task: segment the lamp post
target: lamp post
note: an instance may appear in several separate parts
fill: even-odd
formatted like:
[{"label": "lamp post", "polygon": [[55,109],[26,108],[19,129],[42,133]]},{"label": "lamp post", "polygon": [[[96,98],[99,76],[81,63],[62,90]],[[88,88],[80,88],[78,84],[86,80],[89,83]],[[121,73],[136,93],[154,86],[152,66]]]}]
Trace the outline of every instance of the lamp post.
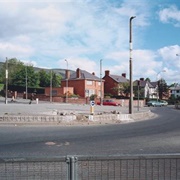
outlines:
[{"label": "lamp post", "polygon": [[129,108],[129,114],[133,114],[133,87],[132,72],[132,20],[137,16],[132,16],[131,18],[130,16],[129,25],[129,31],[130,29],[129,34],[129,52],[130,54],[129,65],[130,81],[130,93]]},{"label": "lamp post", "polygon": [[103,103],[103,99],[102,88],[102,58],[100,61],[100,105],[104,104]]},{"label": "lamp post", "polygon": [[26,100],[28,98],[28,94],[27,81],[27,65],[25,65],[26,77],[25,76],[26,89]]},{"label": "lamp post", "polygon": [[51,68],[50,75],[50,102],[52,102],[52,70]]},{"label": "lamp post", "polygon": [[[66,104],[68,101],[68,78],[67,74],[68,72],[66,72]],[[68,60],[65,59],[67,67],[67,71],[68,71]]]},{"label": "lamp post", "polygon": [[6,56],[6,68],[5,73],[6,83],[6,87],[5,92],[6,90],[5,95],[5,104],[9,103],[8,102],[7,100],[8,94],[8,60]]}]

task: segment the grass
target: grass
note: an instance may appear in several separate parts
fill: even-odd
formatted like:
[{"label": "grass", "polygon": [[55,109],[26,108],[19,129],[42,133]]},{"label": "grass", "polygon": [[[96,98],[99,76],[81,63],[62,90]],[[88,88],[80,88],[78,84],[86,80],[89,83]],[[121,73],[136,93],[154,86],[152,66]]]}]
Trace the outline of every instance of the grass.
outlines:
[{"label": "grass", "polygon": [[1,91],[4,87],[4,84],[0,84],[0,89]]}]

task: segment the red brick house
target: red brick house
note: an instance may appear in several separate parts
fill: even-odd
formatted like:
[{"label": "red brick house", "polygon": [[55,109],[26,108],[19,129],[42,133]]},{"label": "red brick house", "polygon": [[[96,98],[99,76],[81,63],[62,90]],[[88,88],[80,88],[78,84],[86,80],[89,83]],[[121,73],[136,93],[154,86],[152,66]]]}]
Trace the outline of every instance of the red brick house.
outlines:
[{"label": "red brick house", "polygon": [[91,97],[89,96],[96,94],[98,98],[99,97],[101,96],[101,89],[102,91],[102,97],[104,97],[104,80],[99,78],[93,73],[92,74],[84,70],[82,70],[78,68],[75,73],[71,74],[70,75],[70,71],[66,70],[66,78],[64,79],[62,79],[61,84],[62,87],[66,87],[67,80],[68,78],[68,87],[73,87],[74,89],[74,94],[79,95],[79,96],[84,98],[87,97]]},{"label": "red brick house", "polygon": [[106,70],[105,72],[105,76],[102,78],[105,80],[104,85],[104,93],[107,94],[115,95],[119,95],[119,93],[116,89],[115,91],[115,88],[118,87],[119,83],[123,83],[128,82],[130,81],[126,78],[126,73],[123,73],[122,76],[116,75],[111,75],[109,70]]}]

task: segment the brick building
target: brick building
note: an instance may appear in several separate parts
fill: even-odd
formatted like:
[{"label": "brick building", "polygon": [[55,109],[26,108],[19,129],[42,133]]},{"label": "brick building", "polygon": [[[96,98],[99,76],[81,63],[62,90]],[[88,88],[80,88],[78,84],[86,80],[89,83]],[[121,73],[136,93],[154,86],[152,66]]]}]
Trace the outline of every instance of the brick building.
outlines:
[{"label": "brick building", "polygon": [[99,97],[101,97],[101,91],[102,93],[102,97],[104,97],[104,80],[99,78],[93,73],[92,74],[84,70],[82,70],[78,68],[75,73],[72,74],[71,75],[69,70],[66,70],[66,78],[61,81],[61,85],[62,87],[66,87],[67,85],[67,79],[68,81],[68,87],[73,87],[74,89],[74,94],[78,95],[81,97],[90,97],[90,96],[95,94]]},{"label": "brick building", "polygon": [[104,93],[107,94],[115,95],[119,95],[119,92],[114,89],[119,86],[120,83],[130,82],[128,81],[130,80],[126,79],[126,73],[123,73],[122,76],[116,75],[111,75],[109,70],[106,70],[105,72],[105,76],[102,78],[105,80],[104,85]]}]

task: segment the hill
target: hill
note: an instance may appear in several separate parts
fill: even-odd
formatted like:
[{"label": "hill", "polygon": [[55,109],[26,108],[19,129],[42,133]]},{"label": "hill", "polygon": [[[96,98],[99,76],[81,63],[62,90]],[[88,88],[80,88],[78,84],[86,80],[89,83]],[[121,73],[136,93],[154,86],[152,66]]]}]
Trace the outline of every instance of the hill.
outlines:
[{"label": "hill", "polygon": [[[44,68],[34,67],[35,72],[37,72],[41,70],[45,70],[46,72],[50,72],[51,70],[57,74],[61,75],[63,79],[64,77],[65,79],[65,73],[66,69],[48,69]],[[0,69],[4,64],[4,62],[0,62]],[[70,70],[70,72],[71,74],[75,72],[76,71]]]}]

